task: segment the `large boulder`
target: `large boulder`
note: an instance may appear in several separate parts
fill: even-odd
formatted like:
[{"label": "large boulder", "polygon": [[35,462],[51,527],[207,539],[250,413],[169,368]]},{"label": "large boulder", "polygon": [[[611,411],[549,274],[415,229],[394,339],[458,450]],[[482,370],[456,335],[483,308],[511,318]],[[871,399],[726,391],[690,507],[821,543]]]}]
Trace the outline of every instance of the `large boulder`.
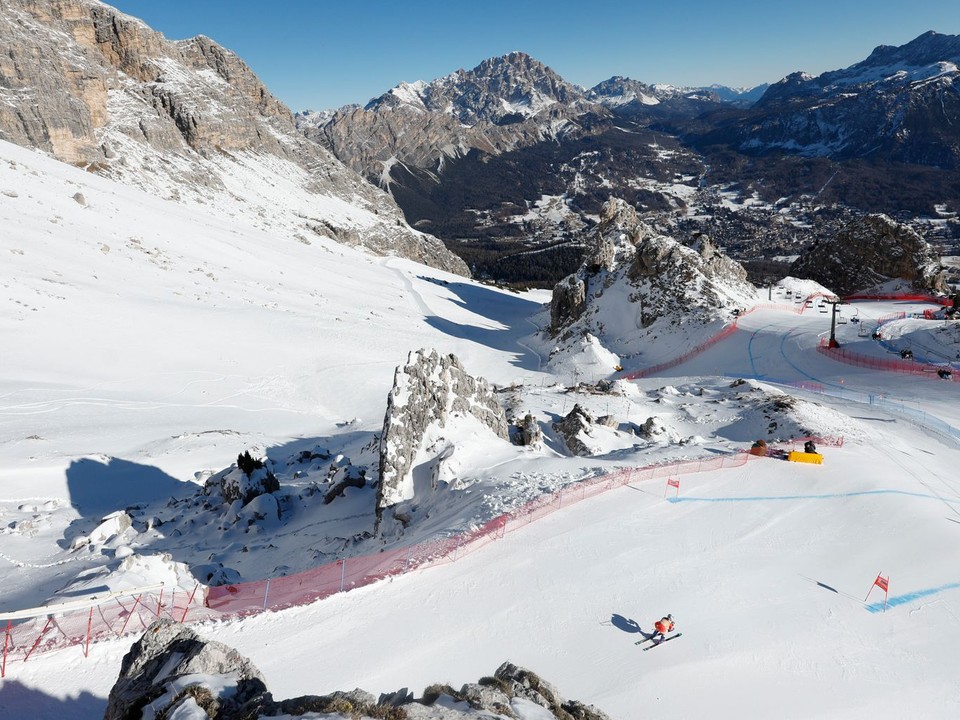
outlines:
[{"label": "large boulder", "polygon": [[[123,659],[119,676],[109,695],[105,720],[138,720],[158,717],[161,712],[169,715],[178,706],[200,705],[210,717],[238,717],[242,707],[253,708],[271,701],[262,675],[254,665],[234,649],[220,643],[201,639],[192,629],[168,620],[158,620],[148,628]],[[221,692],[212,686],[211,678],[217,678]]]},{"label": "large boulder", "polygon": [[[469,417],[479,422],[502,440],[509,441],[509,429],[504,411],[491,386],[482,378],[476,378],[467,373],[458,359],[453,354],[441,355],[435,350],[421,349],[410,353],[405,364],[396,369],[393,387],[390,392],[380,441],[379,486],[377,498],[377,514],[379,519],[383,510],[413,497],[414,487],[412,472],[415,458],[422,447],[425,435],[431,427],[440,431],[452,422]],[[452,452],[449,444],[437,443],[444,448],[438,455],[438,460]]]},{"label": "large boulder", "polygon": [[211,476],[205,483],[206,493],[219,492],[224,503],[229,504],[239,500],[241,505],[246,505],[259,496],[276,492],[280,489],[279,481],[262,458],[251,454],[249,450],[238,455],[236,466]]},{"label": "large boulder", "polygon": [[553,428],[563,440],[567,448],[573,455],[586,456],[593,454],[589,441],[593,424],[593,419],[587,411],[582,408],[579,404],[575,404],[570,413],[560,420],[553,424]]},{"label": "large boulder", "polygon": [[490,676],[456,690],[445,684],[429,686],[418,700],[406,688],[377,697],[363,690],[339,691],[320,696],[308,695],[275,702],[257,668],[237,651],[218,642],[204,640],[188,628],[164,619],[153,623],[123,659],[119,678],[110,692],[104,720],[158,720],[162,718],[209,718],[213,720],[248,720],[252,718],[282,716],[290,718],[382,718],[440,720],[499,717],[552,718],[559,720],[609,720],[608,716],[596,708],[562,698],[555,687],[527,669],[505,662]]}]

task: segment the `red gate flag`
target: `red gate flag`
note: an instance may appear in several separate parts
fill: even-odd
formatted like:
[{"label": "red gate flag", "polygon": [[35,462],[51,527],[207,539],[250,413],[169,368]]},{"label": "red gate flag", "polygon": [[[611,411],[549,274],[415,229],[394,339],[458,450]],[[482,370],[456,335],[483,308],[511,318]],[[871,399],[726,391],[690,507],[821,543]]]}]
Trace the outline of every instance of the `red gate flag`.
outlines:
[{"label": "red gate flag", "polygon": [[881,571],[878,575],[870,589],[864,601],[865,603],[867,600],[874,587],[878,587],[885,593],[884,610],[885,611],[887,606],[889,583],[889,577],[883,577]]},{"label": "red gate flag", "polygon": [[675,498],[678,494],[680,485],[680,480],[675,478],[668,478],[667,483],[667,487],[665,488],[665,492],[664,497],[666,497],[670,486],[676,488]]}]

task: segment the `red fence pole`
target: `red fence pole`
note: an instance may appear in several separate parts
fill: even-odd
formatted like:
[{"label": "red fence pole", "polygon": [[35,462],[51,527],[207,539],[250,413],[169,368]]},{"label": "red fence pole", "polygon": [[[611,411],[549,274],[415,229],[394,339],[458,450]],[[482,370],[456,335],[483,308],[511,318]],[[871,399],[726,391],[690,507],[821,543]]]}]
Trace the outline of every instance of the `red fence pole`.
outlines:
[{"label": "red fence pole", "polygon": [[86,642],[84,652],[84,656],[88,657],[90,641],[92,629],[92,622],[94,606],[91,606],[89,613],[87,633],[86,638]]},{"label": "red fence pole", "polygon": [[4,647],[3,652],[2,665],[0,665],[0,678],[5,677],[5,669],[11,630],[12,620],[8,620],[6,629]]},{"label": "red fence pole", "polygon": [[24,658],[24,662],[26,662],[31,654],[36,649],[40,642],[43,636],[46,632],[49,626],[53,619],[53,616],[48,616],[47,620],[41,632],[38,636],[36,640],[33,645]]},{"label": "red fence pole", "polygon": [[[140,601],[142,597],[142,593],[136,597],[134,605],[130,612],[128,613],[127,617],[124,622],[120,632],[120,636],[122,636],[129,621],[133,613]],[[119,598],[118,601],[119,604]]]},{"label": "red fence pole", "polygon": [[195,587],[188,600],[183,613],[180,620],[181,624],[185,621],[185,618],[189,609],[190,605],[193,601],[196,593],[199,587],[199,582]]}]

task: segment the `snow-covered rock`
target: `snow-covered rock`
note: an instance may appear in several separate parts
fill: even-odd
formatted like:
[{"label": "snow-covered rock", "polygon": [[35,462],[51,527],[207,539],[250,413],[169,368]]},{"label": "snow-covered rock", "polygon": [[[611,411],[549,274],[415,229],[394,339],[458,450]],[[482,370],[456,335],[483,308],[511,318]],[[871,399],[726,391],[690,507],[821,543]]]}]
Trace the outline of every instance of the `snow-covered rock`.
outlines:
[{"label": "snow-covered rock", "polygon": [[[489,384],[482,378],[475,378],[466,372],[458,359],[452,354],[442,356],[435,350],[421,350],[410,352],[406,363],[396,369],[393,387],[389,395],[380,443],[379,486],[377,501],[378,517],[383,509],[414,497],[413,463],[429,428],[433,427],[442,431],[460,418],[470,416],[481,423],[502,440],[509,440],[508,426],[504,411]],[[436,442],[437,447],[443,446],[437,457],[448,451],[445,443]]]},{"label": "snow-covered rock", "polygon": [[657,234],[639,218],[635,209],[622,200],[612,198],[603,207],[600,222],[591,238],[592,247],[578,272],[558,283],[551,308],[550,333],[559,341],[551,356],[550,367],[556,369],[580,352],[583,338],[597,338],[608,354],[605,374],[612,374],[621,357],[633,356],[645,351],[651,341],[665,335],[685,335],[671,354],[681,354],[684,344],[693,345],[705,339],[704,334],[718,330],[731,319],[733,309],[752,305],[757,299],[756,289],[746,279],[746,272],[739,264],[722,254],[707,237],[702,237],[695,247],[687,247],[671,238]]}]

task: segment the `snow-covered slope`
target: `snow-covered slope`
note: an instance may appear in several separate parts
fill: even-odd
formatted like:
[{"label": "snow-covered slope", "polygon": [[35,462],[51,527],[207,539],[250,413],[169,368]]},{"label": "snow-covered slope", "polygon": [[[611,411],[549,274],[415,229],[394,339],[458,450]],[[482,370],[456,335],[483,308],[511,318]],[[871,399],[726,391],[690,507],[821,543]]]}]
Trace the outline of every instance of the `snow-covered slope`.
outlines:
[{"label": "snow-covered slope", "polygon": [[[419,461],[426,491],[401,543],[464,529],[540,494],[616,468],[724,457],[753,444],[807,434],[845,435],[843,448],[823,445],[820,467],[762,458],[731,469],[682,475],[678,497],[668,501],[663,480],[637,482],[568,506],[450,564],[401,576],[296,609],[207,624],[198,630],[237,648],[261,668],[277,698],[361,687],[373,693],[473,682],[509,659],[547,677],[566,695],[597,706],[615,718],[764,717],[802,718],[953,717],[960,709],[954,674],[960,596],[955,531],[960,512],[957,383],[840,365],[815,349],[830,323],[823,307],[796,314],[795,284],[771,290],[770,306],[738,319],[739,331],[666,374],[634,383],[609,382],[614,371],[584,359],[566,376],[544,372],[533,324],[548,296],[507,293],[402,260],[378,258],[320,239],[307,246],[250,226],[211,206],[202,213],[61,164],[22,148],[0,143],[0,354],[0,578],[3,610],[122,584],[177,583],[204,564],[230,567],[244,579],[270,576],[383,547],[363,534],[372,527],[376,489],[351,487],[324,505],[332,465],[373,463],[365,448],[379,432],[395,368],[417,347],[456,353],[467,369],[497,385],[509,419],[531,413],[545,434],[541,448],[510,446],[464,424]],[[88,659],[76,648],[9,662],[0,690],[3,717],[99,717],[131,638],[93,644]],[[239,451],[260,446],[280,478],[280,519],[269,518],[267,504],[244,508],[219,505],[194,482],[231,466]],[[592,427],[591,456],[570,456],[552,427],[576,405],[614,422]],[[917,311],[923,307],[880,302],[856,307],[859,322],[837,326],[840,343],[860,353],[891,353],[858,329],[895,310]],[[684,637],[649,653],[633,645],[667,611],[676,618]],[[669,324],[652,344],[681,352],[703,339]],[[889,608],[863,599],[880,571],[890,578]],[[429,471],[450,444],[455,449],[433,489]],[[957,345],[941,332],[941,353]]]}]

